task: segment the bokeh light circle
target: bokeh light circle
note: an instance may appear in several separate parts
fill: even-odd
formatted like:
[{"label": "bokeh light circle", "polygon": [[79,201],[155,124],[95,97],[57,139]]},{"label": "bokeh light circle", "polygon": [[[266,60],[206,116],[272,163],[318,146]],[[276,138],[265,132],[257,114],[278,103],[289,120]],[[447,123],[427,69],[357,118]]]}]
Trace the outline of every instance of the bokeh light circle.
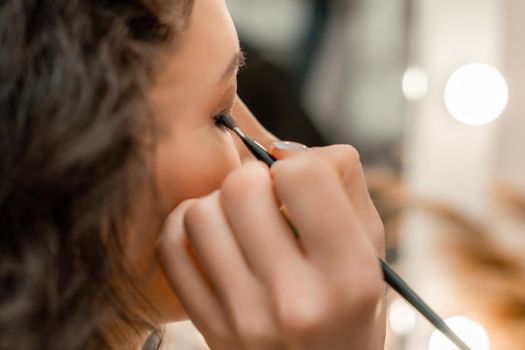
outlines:
[{"label": "bokeh light circle", "polygon": [[405,301],[398,298],[393,301],[390,306],[388,310],[388,315],[389,325],[391,329],[395,334],[400,335],[405,335],[411,333],[414,329],[416,325],[416,314],[412,307],[405,302]]},{"label": "bokeh light circle", "polygon": [[[485,329],[478,323],[466,317],[459,316],[449,318],[445,321],[450,328],[473,350],[490,350],[490,343],[488,335]],[[430,337],[428,350],[457,350],[458,348],[439,331],[435,330]]]},{"label": "bokeh light circle", "polygon": [[464,124],[473,125],[481,125],[489,123],[498,118],[507,106],[509,93],[507,83],[501,73],[496,69],[489,65],[481,63],[471,63],[461,67],[453,73],[446,84],[444,97],[446,106],[450,114],[456,119]]}]

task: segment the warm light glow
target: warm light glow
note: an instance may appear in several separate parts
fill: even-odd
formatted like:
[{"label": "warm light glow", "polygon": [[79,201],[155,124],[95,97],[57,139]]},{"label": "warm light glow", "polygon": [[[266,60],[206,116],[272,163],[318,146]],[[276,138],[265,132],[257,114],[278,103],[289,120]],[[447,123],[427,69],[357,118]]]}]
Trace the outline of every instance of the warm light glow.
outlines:
[{"label": "warm light glow", "polygon": [[395,299],[391,304],[388,310],[388,315],[389,325],[393,332],[399,335],[405,335],[411,332],[415,328],[416,320],[416,315],[414,310],[407,303],[400,299]]},{"label": "warm light glow", "polygon": [[463,123],[470,125],[481,125],[489,123],[499,117],[507,106],[508,98],[508,89],[506,81],[499,71],[490,65],[478,63],[472,63],[461,67],[453,73],[446,84],[445,93],[445,103],[449,112],[454,118]]},{"label": "warm light glow", "polygon": [[426,94],[428,87],[428,80],[427,75],[424,70],[418,67],[413,66],[408,68],[403,75],[402,86],[404,96],[409,100],[414,101],[422,99]]},{"label": "warm light glow", "polygon": [[[454,332],[473,350],[489,350],[490,344],[488,335],[485,329],[479,324],[465,317],[459,316],[450,318],[445,321]],[[429,350],[458,350],[458,348],[443,335],[439,331],[435,330],[432,334],[429,343]]]}]

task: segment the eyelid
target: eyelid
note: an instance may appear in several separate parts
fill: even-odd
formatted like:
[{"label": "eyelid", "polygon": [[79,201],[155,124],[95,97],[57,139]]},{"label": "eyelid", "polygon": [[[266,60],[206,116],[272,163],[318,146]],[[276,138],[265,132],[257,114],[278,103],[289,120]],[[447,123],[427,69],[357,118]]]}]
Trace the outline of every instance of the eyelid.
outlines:
[{"label": "eyelid", "polygon": [[221,99],[221,103],[218,105],[222,108],[227,107],[228,105],[227,110],[231,110],[235,106],[237,93],[237,88],[236,79],[235,81],[231,83],[227,90],[225,90]]},{"label": "eyelid", "polygon": [[230,116],[233,120],[232,113],[234,108],[237,101],[237,89],[236,76],[233,77],[235,78],[228,88],[223,94],[221,101],[222,102],[218,104],[219,108],[211,115],[211,119],[215,126],[220,126],[222,125],[217,125],[216,120],[217,117],[222,114]]}]

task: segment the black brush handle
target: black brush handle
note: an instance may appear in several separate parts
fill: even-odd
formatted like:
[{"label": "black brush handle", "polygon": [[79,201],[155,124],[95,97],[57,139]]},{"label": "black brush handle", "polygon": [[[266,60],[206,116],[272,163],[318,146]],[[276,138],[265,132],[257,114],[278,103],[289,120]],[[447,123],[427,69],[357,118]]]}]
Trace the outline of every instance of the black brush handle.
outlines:
[{"label": "black brush handle", "polygon": [[399,275],[386,264],[383,260],[379,259],[380,264],[383,272],[385,282],[386,282],[400,295],[406,300],[416,309],[432,324],[440,331],[461,350],[471,350],[450,328],[421,298],[417,295]]},{"label": "black brush handle", "polygon": [[243,142],[252,153],[258,160],[262,161],[271,167],[272,165],[276,160],[271,154],[266,151],[264,147],[257,142],[249,138],[245,137],[241,137],[241,138]]}]

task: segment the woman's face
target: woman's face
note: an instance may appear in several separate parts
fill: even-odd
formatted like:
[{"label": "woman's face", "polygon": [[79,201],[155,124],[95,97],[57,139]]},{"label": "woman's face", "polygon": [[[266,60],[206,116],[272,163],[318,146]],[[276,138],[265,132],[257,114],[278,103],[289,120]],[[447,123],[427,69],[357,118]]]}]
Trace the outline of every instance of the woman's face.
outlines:
[{"label": "woman's face", "polygon": [[[241,128],[264,145],[272,141],[272,136],[262,128],[236,95],[236,75],[242,60],[237,34],[224,0],[196,0],[186,31],[177,37],[178,43],[177,50],[168,60],[165,70],[161,74],[151,96],[160,132],[155,157],[155,178],[162,206],[166,214],[185,199],[200,197],[217,189],[229,172],[246,160],[253,159],[238,140],[234,139],[229,132],[216,126],[212,117],[225,112],[230,113]],[[139,284],[145,295],[162,313],[164,321],[183,317],[183,313],[156,261],[154,251],[158,233],[158,224],[139,212],[129,247],[129,253],[145,278]],[[147,203],[140,203],[138,207],[145,207]],[[143,214],[149,211],[138,208]]]}]

